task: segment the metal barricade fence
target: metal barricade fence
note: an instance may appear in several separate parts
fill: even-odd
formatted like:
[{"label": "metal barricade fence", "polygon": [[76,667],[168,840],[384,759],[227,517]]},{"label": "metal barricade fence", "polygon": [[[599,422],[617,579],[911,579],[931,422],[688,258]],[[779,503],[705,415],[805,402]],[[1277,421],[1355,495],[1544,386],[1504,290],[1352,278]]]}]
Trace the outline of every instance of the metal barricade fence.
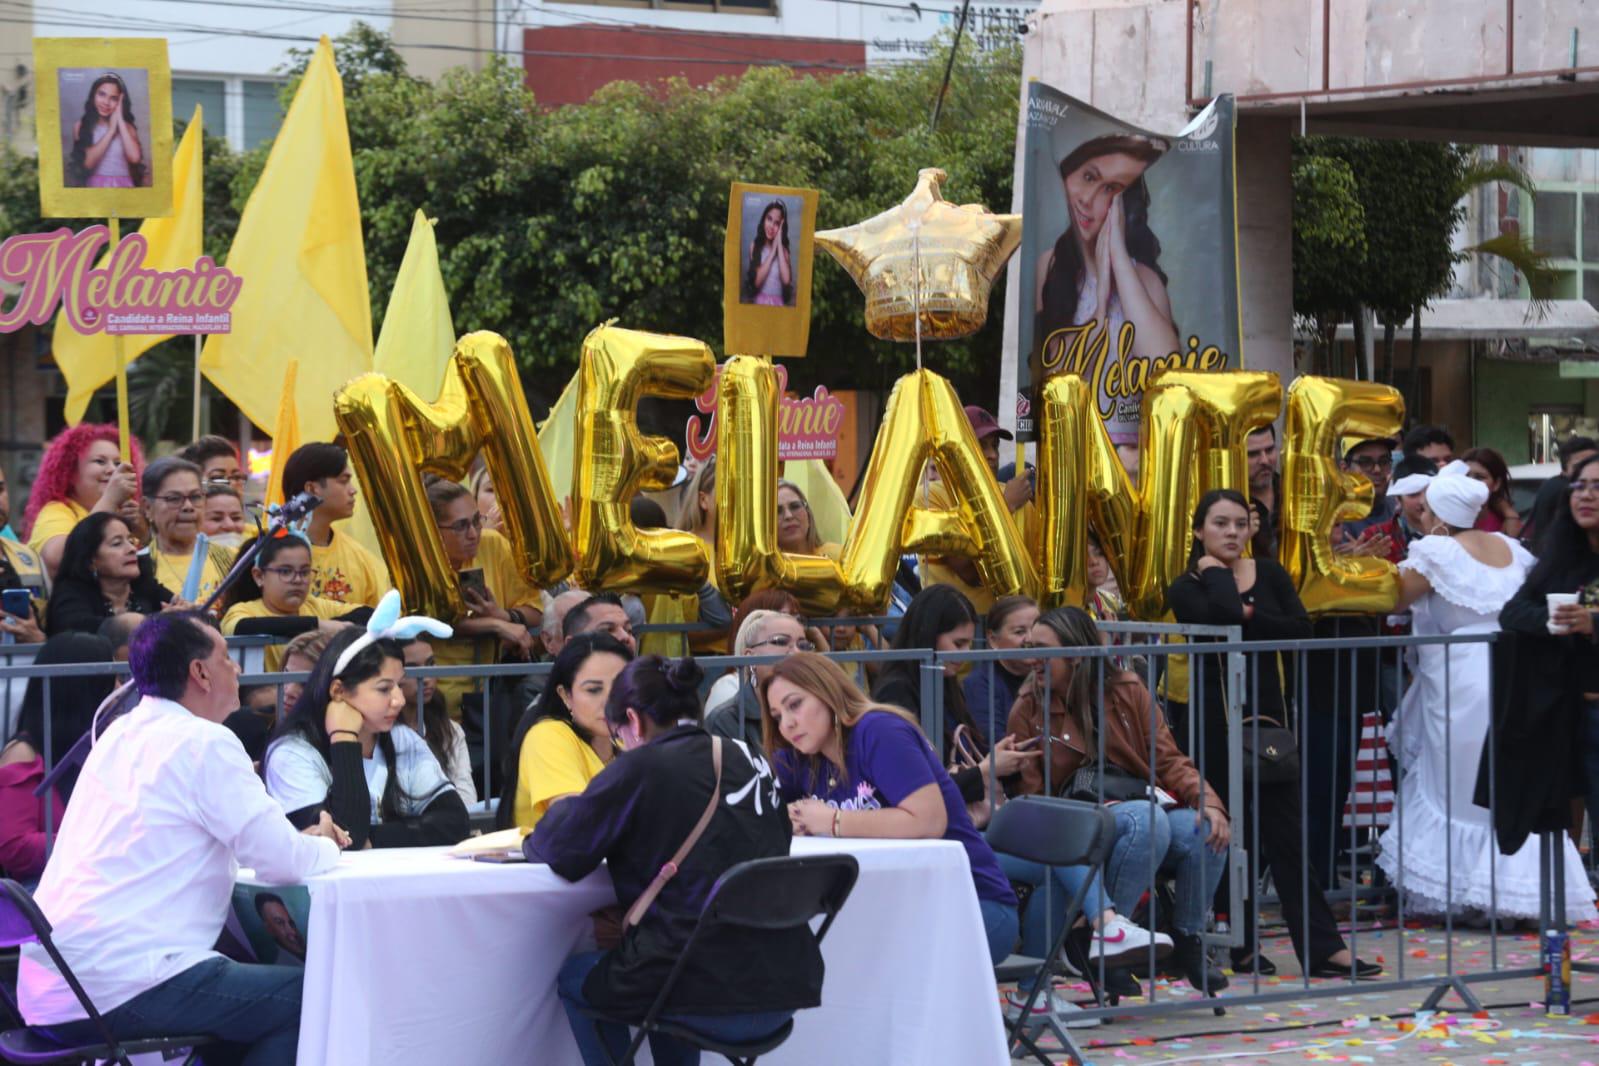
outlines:
[{"label": "metal barricade fence", "polygon": [[[1299,824],[1286,828],[1299,841],[1321,839],[1313,830],[1349,791],[1336,766],[1341,757],[1351,771],[1360,760],[1358,720],[1371,711],[1389,720],[1401,702],[1404,657],[1441,656],[1445,681],[1441,722],[1446,751],[1454,744],[1454,664],[1465,656],[1475,684],[1487,686],[1489,634],[1243,642],[1237,628],[1103,622],[1099,628],[1118,643],[1090,647],[989,649],[939,653],[928,649],[833,652],[831,658],[865,672],[897,660],[918,663],[922,705],[915,710],[933,744],[942,748],[951,709],[944,704],[946,670],[1004,668],[1005,663],[1066,660],[1074,670],[1090,669],[1096,760],[1105,766],[1107,680],[1123,683],[1130,665],[1147,693],[1150,787],[1160,786],[1159,734],[1168,729],[1200,770],[1202,797],[1223,780],[1232,833],[1225,862],[1229,930],[1221,932],[1210,923],[1217,913],[1206,898],[1202,932],[1212,949],[1251,944],[1258,954],[1274,927],[1263,921],[1260,867],[1269,866],[1278,906],[1305,931],[1307,955],[1314,912],[1329,914],[1311,848],[1299,847],[1296,870],[1283,867],[1280,856],[1263,855],[1261,819],[1297,805]],[[1307,972],[1292,988],[1264,989],[1257,971],[1249,984],[1217,999],[1179,997],[1151,982],[1145,1003],[1087,1010],[1086,1017],[1137,1015],[1237,1004],[1262,1004],[1322,995],[1429,989],[1428,1008],[1453,989],[1472,1010],[1478,1005],[1468,986],[1482,980],[1537,976],[1538,968],[1501,969],[1498,923],[1491,923],[1489,969],[1470,971],[1459,966],[1454,950],[1455,911],[1447,907],[1441,919],[1448,942],[1443,973],[1409,974],[1402,942],[1383,952],[1398,968],[1381,981],[1331,981],[1312,984]],[[1402,937],[1406,915],[1404,790],[1396,785],[1393,813],[1397,877],[1391,886],[1368,864],[1371,850],[1358,819],[1349,823],[1342,859],[1347,860],[1346,884],[1337,896],[1351,908],[1342,928],[1352,958],[1374,937]],[[1263,812],[1259,746],[1261,701],[1262,681],[1283,692],[1283,725],[1299,740],[1300,770],[1289,792],[1268,783],[1270,807]],[[549,674],[550,662],[406,669],[415,679],[461,677],[481,682],[488,705],[495,686]],[[125,664],[17,665],[0,665],[0,687],[42,678],[47,705],[51,678],[127,674]],[[1150,832],[1146,883],[1106,885],[1106,897],[1147,898],[1145,924],[1158,929],[1166,923],[1155,833]],[[1457,856],[1445,832],[1444,883],[1452,890],[1460,863],[1489,867],[1489,912],[1498,910],[1497,865],[1485,855]],[[1565,926],[1564,904],[1551,911],[1550,897],[1563,896],[1563,881],[1551,884],[1553,860],[1539,865],[1539,927]],[[1452,801],[1460,789],[1474,786],[1477,767],[1444,759],[1445,826],[1453,827]],[[1056,738],[1045,712],[1041,759],[1044,792],[1055,795],[1064,785],[1053,773]],[[774,664],[782,655],[700,657],[709,677],[720,670]],[[482,769],[484,809],[493,801],[490,770],[505,741],[491,728],[485,732]],[[1363,928],[1361,909],[1390,899],[1395,903],[1398,921],[1392,930]],[[973,724],[984,722],[989,745],[1002,735],[1001,714],[992,703],[986,708],[964,708]],[[282,684],[307,681],[309,674],[256,673],[241,676],[241,685],[277,685],[281,710]],[[1311,792],[1310,777],[1332,761],[1333,804]],[[1392,747],[1404,752],[1406,731],[1423,728],[1408,712],[1393,725]],[[1028,905],[1050,907],[1057,888],[1049,876]],[[1034,674],[1046,708],[1055,694],[1050,669]],[[229,638],[229,644],[245,657],[270,640]],[[48,769],[56,756],[46,713],[43,757]],[[1548,859],[1559,859],[1558,837],[1539,841]],[[13,646],[0,652],[22,660],[30,649]],[[1103,989],[1108,967],[1099,960],[1097,982]],[[1159,971],[1151,944],[1147,974]],[[1490,783],[1494,744],[1486,745]],[[1000,783],[990,759],[990,786]],[[1490,819],[1499,799],[1490,789]],[[1330,748],[1322,736],[1330,726],[1334,740]],[[883,621],[848,619],[837,625]],[[1114,871],[1098,871],[1102,884]],[[1328,837],[1337,856],[1337,834]]]}]

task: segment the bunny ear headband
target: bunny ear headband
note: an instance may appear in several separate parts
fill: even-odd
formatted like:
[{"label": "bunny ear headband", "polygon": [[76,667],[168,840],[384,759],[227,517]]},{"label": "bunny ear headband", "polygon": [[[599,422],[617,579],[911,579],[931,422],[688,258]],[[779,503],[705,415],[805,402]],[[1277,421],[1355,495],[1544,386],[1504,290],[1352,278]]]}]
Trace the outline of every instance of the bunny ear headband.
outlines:
[{"label": "bunny ear headband", "polygon": [[333,676],[341,675],[356,655],[366,647],[381,639],[409,640],[423,633],[440,638],[450,638],[454,631],[450,625],[425,616],[401,616],[401,598],[398,590],[391,590],[383,596],[367,624],[366,631],[349,645],[335,662]]}]

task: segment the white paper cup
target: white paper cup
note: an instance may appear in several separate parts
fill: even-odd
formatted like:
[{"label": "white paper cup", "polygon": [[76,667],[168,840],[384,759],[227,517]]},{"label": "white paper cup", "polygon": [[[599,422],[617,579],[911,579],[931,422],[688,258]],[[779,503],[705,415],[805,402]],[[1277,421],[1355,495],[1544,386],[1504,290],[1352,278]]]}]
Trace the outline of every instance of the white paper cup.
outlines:
[{"label": "white paper cup", "polygon": [[1547,628],[1553,634],[1565,634],[1569,632],[1569,627],[1556,624],[1553,619],[1557,607],[1563,605],[1577,605],[1579,597],[1577,593],[1550,593],[1545,596],[1550,619]]}]

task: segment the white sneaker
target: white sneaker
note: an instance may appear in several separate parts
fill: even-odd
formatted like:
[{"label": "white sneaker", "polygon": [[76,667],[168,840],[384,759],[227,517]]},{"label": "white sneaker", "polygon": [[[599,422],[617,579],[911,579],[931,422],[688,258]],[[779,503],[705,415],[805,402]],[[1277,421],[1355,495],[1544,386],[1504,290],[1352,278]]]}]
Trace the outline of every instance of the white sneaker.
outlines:
[{"label": "white sneaker", "polygon": [[[1101,1019],[1081,1017],[1082,1009],[1057,991],[1051,990],[1046,996],[1041,994],[1036,998],[1031,1013],[1032,1019],[1042,1021],[1047,1015],[1053,1015],[1057,1023],[1065,1028],[1082,1028],[1099,1027]],[[1013,1024],[1020,1015],[1026,999],[1026,990],[1019,988],[1006,993],[1003,1013],[1006,1021]]]},{"label": "white sneaker", "polygon": [[1093,941],[1093,961],[1097,964],[1102,957],[1108,966],[1120,962],[1131,965],[1138,955],[1147,955],[1151,941],[1155,946],[1156,958],[1163,958],[1171,953],[1174,948],[1172,939],[1164,933],[1152,933],[1117,914],[1097,931]]}]

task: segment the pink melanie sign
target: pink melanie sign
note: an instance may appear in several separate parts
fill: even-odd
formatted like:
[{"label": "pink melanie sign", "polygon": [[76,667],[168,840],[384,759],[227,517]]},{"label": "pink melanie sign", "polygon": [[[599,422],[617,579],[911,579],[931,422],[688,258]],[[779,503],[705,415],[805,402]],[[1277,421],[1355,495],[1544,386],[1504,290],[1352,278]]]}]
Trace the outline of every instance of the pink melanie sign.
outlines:
[{"label": "pink melanie sign", "polygon": [[132,335],[229,333],[231,329],[231,309],[242,288],[243,280],[203,255],[191,270],[159,271],[142,266],[148,247],[145,237],[135,232],[121,239],[101,266],[93,265],[110,234],[106,225],[93,225],[75,234],[65,227],[50,233],[16,235],[0,243],[0,281],[20,287],[20,294],[9,309],[0,310],[0,334],[47,323],[59,309],[76,332]]},{"label": "pink melanie sign", "polygon": [[[780,364],[775,367],[781,399],[778,415],[779,433],[778,460],[836,459],[838,438],[845,414],[845,403],[830,394],[825,386],[817,386],[810,398],[793,398],[786,395],[787,369]],[[695,399],[698,414],[689,417],[686,426],[686,449],[689,455],[702,461],[715,450],[717,394],[720,371],[718,367],[717,378],[705,392]],[[702,436],[700,414],[709,415]]]}]

